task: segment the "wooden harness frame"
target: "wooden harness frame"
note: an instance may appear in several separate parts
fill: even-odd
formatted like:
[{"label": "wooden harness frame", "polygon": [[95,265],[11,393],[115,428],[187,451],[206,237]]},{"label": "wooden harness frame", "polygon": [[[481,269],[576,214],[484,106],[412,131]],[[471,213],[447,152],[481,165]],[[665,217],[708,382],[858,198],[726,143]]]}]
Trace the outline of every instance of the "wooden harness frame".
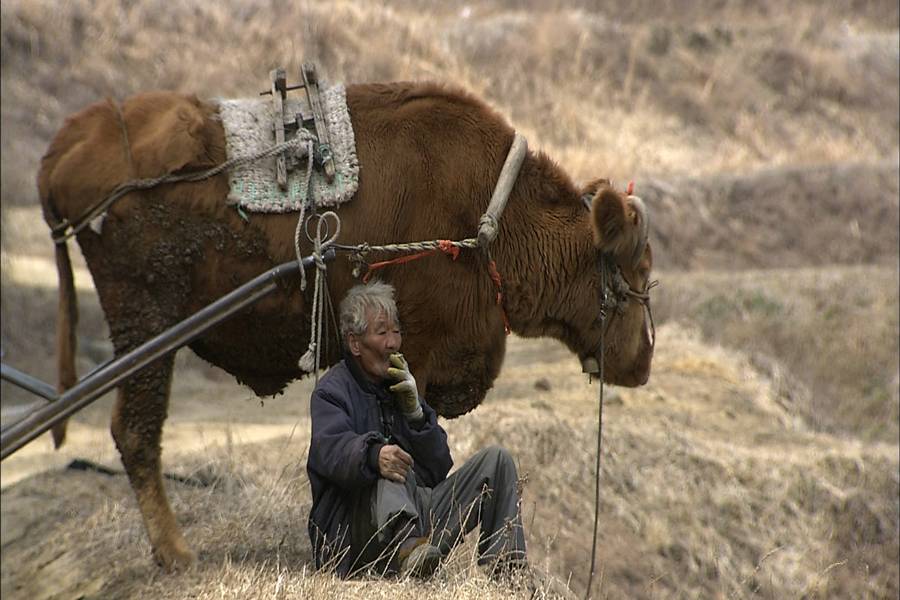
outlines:
[{"label": "wooden harness frame", "polygon": [[[286,71],[282,66],[270,71],[271,88],[259,94],[272,96],[274,115],[273,127],[276,145],[285,142],[290,132],[295,132],[300,129],[311,130],[316,138],[313,155],[307,159],[313,161],[314,166],[323,172],[329,184],[334,180],[335,167],[321,99],[318,75],[314,63],[303,63],[300,70],[301,84],[287,86]],[[304,89],[309,113],[288,114],[286,100],[288,91]],[[275,156],[276,176],[279,187],[283,190],[287,190],[287,178],[288,164],[284,152]]]}]

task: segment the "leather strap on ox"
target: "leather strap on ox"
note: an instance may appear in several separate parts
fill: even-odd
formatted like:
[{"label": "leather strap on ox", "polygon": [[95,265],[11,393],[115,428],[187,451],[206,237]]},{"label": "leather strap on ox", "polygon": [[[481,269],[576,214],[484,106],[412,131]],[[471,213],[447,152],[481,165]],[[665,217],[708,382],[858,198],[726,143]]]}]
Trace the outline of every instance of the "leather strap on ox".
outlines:
[{"label": "leather strap on ox", "polygon": [[527,150],[527,142],[524,137],[516,133],[510,149],[494,189],[490,202],[486,211],[480,219],[478,234],[478,244],[485,252],[490,244],[496,237],[499,231],[498,221],[504,210],[512,188],[516,180]]}]

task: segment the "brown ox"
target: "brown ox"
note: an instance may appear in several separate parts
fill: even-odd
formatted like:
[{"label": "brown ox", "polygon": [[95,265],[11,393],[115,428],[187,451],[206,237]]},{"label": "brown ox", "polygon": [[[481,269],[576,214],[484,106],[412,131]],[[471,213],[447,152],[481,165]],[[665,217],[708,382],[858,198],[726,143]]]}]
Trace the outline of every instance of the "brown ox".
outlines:
[{"label": "brown ox", "polygon": [[[264,271],[294,258],[293,237],[297,214],[252,214],[247,222],[225,203],[228,181],[223,174],[200,182],[166,185],[125,196],[111,207],[100,235],[87,227],[77,235],[105,312],[116,354],[121,355]],[[355,130],[361,182],[355,199],[339,209],[344,244],[467,238],[475,233],[515,133],[503,118],[471,95],[433,83],[349,85],[346,95]],[[608,256],[633,290],[645,291],[652,261],[650,247],[640,243],[645,215],[624,196],[599,180],[580,190],[546,155],[528,152],[490,250],[503,277],[506,312],[512,331],[522,336],[558,338],[582,359],[599,356],[601,335],[599,255]],[[207,168],[225,160],[224,133],[212,105],[187,95],[159,92],[136,95],[120,105],[100,101],[67,119],[42,161],[38,182],[45,217],[50,224],[77,219],[124,181]],[[404,350],[425,398],[446,418],[463,414],[479,404],[501,369],[506,343],[503,318],[482,252],[466,249],[455,262],[439,255],[380,272],[396,287],[404,336]],[[171,511],[161,479],[160,437],[167,410],[173,364],[172,354],[152,364],[120,386],[110,428],[140,507],[155,557],[166,568],[185,566],[194,559]],[[220,325],[190,345],[197,355],[229,372],[260,395],[278,394],[288,382],[303,375],[296,363],[307,347],[312,285],[302,294],[292,281],[273,294]],[[653,351],[644,307],[632,298],[619,309],[605,331],[605,381],[635,387],[647,381]],[[57,246],[60,289],[59,358],[61,388],[72,386],[76,377],[73,365],[75,306],[66,245]],[[354,283],[349,262],[340,258],[329,267],[329,287],[335,301]],[[61,444],[64,429],[55,429],[55,440]],[[339,358],[334,350],[326,359],[330,365]]]}]

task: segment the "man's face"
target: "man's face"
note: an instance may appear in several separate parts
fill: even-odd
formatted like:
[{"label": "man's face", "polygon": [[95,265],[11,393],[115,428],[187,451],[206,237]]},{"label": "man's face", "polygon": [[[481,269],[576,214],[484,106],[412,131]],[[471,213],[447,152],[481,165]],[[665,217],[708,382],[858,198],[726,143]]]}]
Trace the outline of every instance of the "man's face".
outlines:
[{"label": "man's face", "polygon": [[374,382],[380,382],[388,377],[387,370],[390,366],[389,359],[390,354],[398,352],[401,344],[401,334],[398,324],[393,321],[382,311],[376,312],[370,308],[366,313],[367,329],[363,335],[358,336],[351,333],[348,337],[348,345],[351,352],[359,362],[364,373]]}]

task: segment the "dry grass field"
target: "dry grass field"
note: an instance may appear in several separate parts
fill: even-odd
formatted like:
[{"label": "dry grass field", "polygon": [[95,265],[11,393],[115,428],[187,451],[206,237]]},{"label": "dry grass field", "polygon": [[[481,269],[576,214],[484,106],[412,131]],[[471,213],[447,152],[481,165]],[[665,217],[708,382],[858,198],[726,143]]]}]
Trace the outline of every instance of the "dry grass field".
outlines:
[{"label": "dry grass field", "polygon": [[[2,210],[2,361],[53,382],[56,282],[50,242],[37,205],[34,178],[41,155],[67,115],[94,100],[157,88],[195,92],[204,97],[251,96],[265,87],[269,69],[283,64],[292,75],[304,60],[316,60],[329,81],[429,79],[455,83],[480,95],[579,180],[607,176],[622,185],[632,179],[651,212],[651,237],[660,285],[653,293],[659,343],[650,382],[640,389],[606,388],[598,570],[591,592],[594,598],[896,598],[900,592],[900,348],[900,246],[900,44],[897,2],[654,1],[476,0],[464,4],[417,0],[300,1],[6,0],[0,6],[0,198]],[[459,548],[431,582],[365,580],[345,582],[312,570],[306,524],[310,498],[305,470],[310,381],[296,382],[280,397],[262,401],[186,351],[178,355],[172,403],[163,442],[165,471],[196,482],[167,482],[173,506],[201,561],[185,574],[166,575],[153,565],[137,509],[108,432],[110,397],[77,415],[66,446],[56,453],[46,435],[1,463],[0,590],[4,598],[503,598],[524,594],[492,583],[473,565],[471,545]],[[554,341],[511,338],[502,373],[481,408],[445,424],[457,464],[486,444],[506,445],[527,477],[522,503],[532,562],[584,593],[591,545],[597,394],[566,350]],[[82,374],[111,354],[103,319],[87,273],[78,271]],[[2,389],[4,422],[27,398],[4,382]],[[75,458],[109,466],[113,475],[65,468]]]}]

